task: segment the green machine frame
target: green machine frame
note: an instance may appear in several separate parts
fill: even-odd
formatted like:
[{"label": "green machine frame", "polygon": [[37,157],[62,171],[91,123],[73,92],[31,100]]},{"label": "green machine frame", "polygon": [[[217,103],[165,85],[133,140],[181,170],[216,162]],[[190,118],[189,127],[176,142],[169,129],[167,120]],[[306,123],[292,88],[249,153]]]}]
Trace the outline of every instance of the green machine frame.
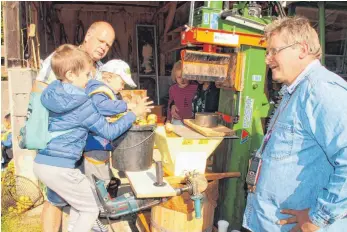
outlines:
[{"label": "green machine frame", "polygon": [[245,53],[244,67],[242,73],[244,80],[244,88],[242,92],[238,92],[222,89],[220,93],[219,111],[225,114],[230,114],[230,112],[239,112],[239,121],[233,125],[232,129],[236,131],[236,135],[241,139],[235,140],[225,140],[219,152],[223,154],[216,155],[215,171],[241,171],[241,177],[237,179],[236,178],[223,180],[220,187],[220,191],[219,208],[216,214],[217,218],[227,220],[234,229],[241,227],[242,219],[246,201],[245,181],[248,168],[248,161],[253,151],[260,147],[264,134],[264,119],[270,115],[271,107],[265,92],[265,88],[267,80],[266,73],[266,65],[264,61],[265,53],[265,49],[249,46],[241,46],[240,51]]},{"label": "green machine frame", "polygon": [[[228,89],[221,89],[220,93],[219,108],[219,112],[238,118],[230,127],[236,131],[236,135],[241,139],[233,140],[224,140],[223,144],[217,149],[215,158],[214,171],[221,172],[237,171],[241,172],[241,177],[223,180],[220,185],[220,195],[218,207],[215,216],[216,220],[223,219],[229,221],[232,229],[240,229],[244,210],[246,202],[246,196],[245,181],[248,168],[248,161],[253,151],[260,147],[264,134],[265,123],[263,119],[269,116],[272,108],[266,93],[267,79],[267,68],[265,62],[265,48],[240,44],[242,45],[235,51],[243,53],[242,60],[241,77],[243,80],[243,90],[239,91]],[[240,24],[236,22],[221,19],[220,16],[223,6],[223,1],[205,1],[203,6],[195,9],[193,18],[192,27],[215,29],[230,32],[234,32],[256,34],[263,34],[262,30],[259,30],[259,26],[264,26],[272,21],[270,17],[257,18],[250,15],[246,3],[236,4],[232,7],[237,9],[243,13],[235,18],[247,20],[247,24]]]}]

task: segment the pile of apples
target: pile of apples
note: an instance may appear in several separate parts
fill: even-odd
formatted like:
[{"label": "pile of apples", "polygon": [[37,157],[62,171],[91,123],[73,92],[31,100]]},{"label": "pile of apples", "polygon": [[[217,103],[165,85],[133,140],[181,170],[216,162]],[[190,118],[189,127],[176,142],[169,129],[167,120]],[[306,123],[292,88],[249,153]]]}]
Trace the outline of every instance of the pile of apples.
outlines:
[{"label": "pile of apples", "polygon": [[32,207],[33,206],[33,202],[31,200],[29,196],[23,196],[25,195],[21,196],[20,195],[19,201],[16,202],[16,207],[9,207],[8,210],[9,213],[17,213],[19,214],[26,211]]},{"label": "pile of apples", "polygon": [[148,125],[152,125],[157,124],[158,118],[157,119],[157,115],[154,114],[150,114],[146,117],[148,118],[144,118],[142,117],[137,119],[134,123],[134,125],[140,125],[138,126]]}]

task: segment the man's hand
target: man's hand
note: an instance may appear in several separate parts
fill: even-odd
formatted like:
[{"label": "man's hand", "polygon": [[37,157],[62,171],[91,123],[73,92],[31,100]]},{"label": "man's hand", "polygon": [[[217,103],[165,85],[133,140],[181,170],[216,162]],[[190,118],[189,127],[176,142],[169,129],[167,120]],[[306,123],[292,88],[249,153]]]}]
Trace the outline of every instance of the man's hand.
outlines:
[{"label": "man's hand", "polygon": [[294,217],[291,217],[277,221],[277,224],[283,225],[296,223],[296,226],[289,232],[313,232],[319,230],[320,228],[312,223],[308,215],[309,209],[310,208],[308,208],[303,210],[299,210],[285,209],[281,210],[281,213],[286,214],[292,215]]},{"label": "man's hand", "polygon": [[181,120],[181,118],[178,113],[179,111],[175,105],[172,105],[171,110],[172,119],[173,118],[179,120]]}]

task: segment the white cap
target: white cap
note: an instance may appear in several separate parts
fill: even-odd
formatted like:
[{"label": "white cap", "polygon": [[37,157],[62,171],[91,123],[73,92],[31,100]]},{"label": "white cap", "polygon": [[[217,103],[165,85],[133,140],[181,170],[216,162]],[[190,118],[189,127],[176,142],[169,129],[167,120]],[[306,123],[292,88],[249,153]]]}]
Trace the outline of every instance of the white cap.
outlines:
[{"label": "white cap", "polygon": [[131,87],[135,87],[137,86],[131,77],[131,73],[129,65],[125,62],[121,60],[117,59],[116,59],[108,61],[106,64],[105,64],[101,66],[100,71],[103,72],[109,72],[118,75],[122,78],[125,83]]}]

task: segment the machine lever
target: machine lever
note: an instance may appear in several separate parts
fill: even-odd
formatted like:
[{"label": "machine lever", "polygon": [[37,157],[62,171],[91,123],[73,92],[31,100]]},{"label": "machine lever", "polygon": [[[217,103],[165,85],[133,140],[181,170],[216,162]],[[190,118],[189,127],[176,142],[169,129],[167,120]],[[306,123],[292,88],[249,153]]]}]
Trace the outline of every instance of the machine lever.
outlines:
[{"label": "machine lever", "polygon": [[163,174],[162,161],[156,161],[156,183],[155,181],[154,186],[158,187],[162,187],[166,185],[165,181],[164,183],[163,180]]}]

